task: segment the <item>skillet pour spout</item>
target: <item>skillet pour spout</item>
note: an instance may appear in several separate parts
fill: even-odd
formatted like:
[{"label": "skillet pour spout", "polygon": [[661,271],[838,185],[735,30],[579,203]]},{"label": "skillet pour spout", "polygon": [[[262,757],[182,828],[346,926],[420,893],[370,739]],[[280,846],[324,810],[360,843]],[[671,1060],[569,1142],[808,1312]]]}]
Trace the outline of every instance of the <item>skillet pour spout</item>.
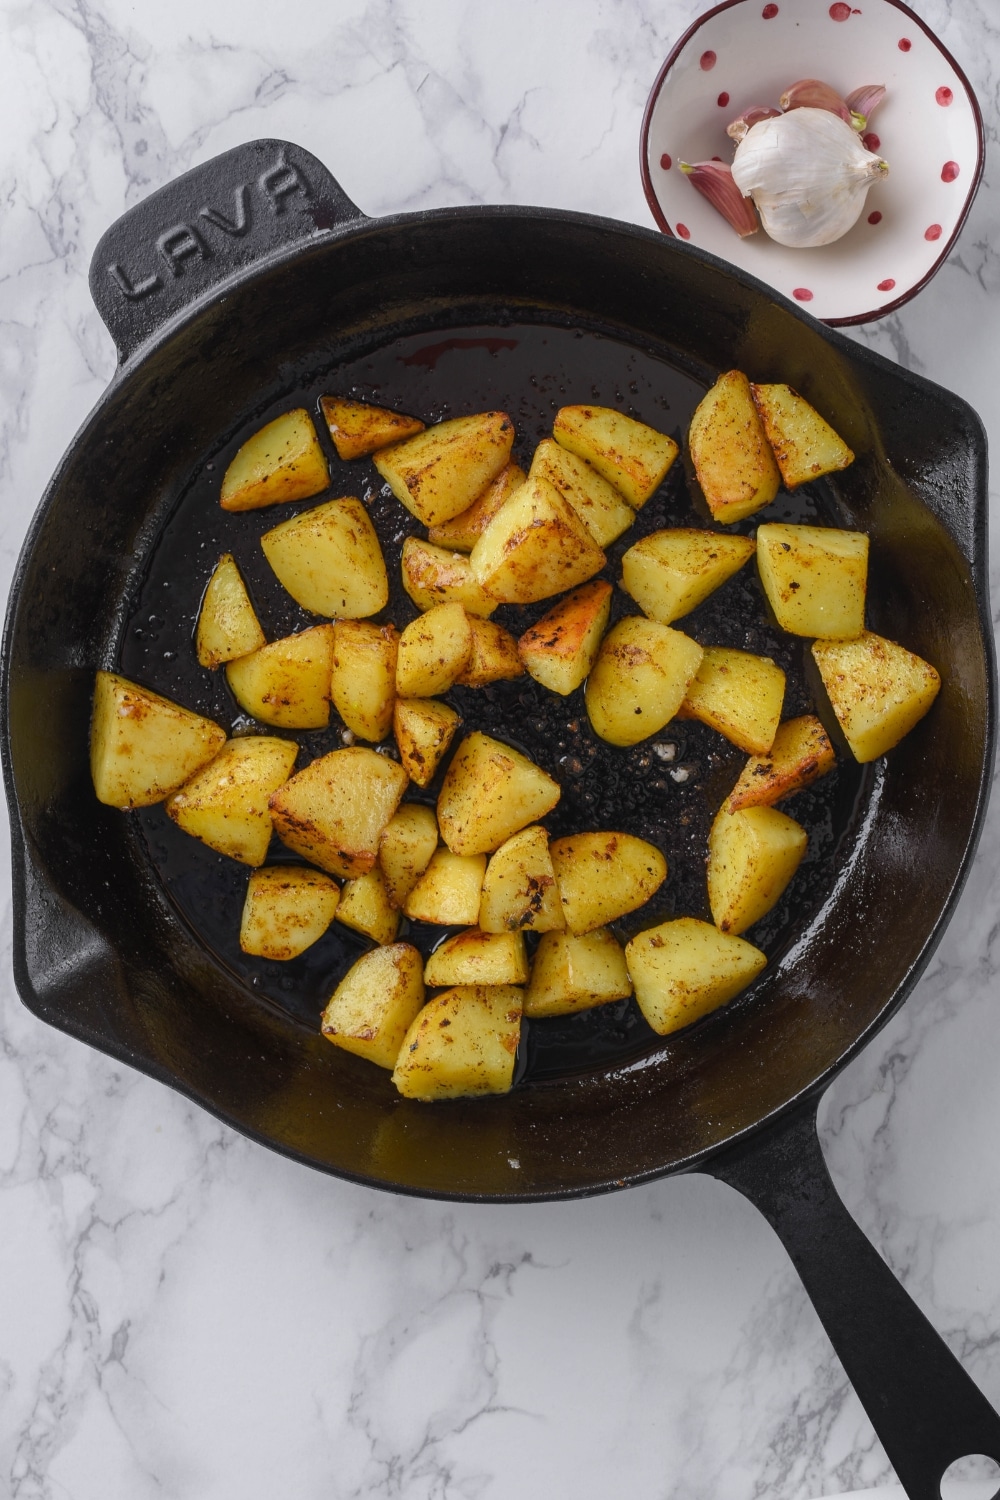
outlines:
[{"label": "skillet pour spout", "polygon": [[[965,881],[986,806],[995,732],[994,660],[986,581],[986,452],[979,419],[960,399],[851,343],[731,266],[658,233],[585,215],[503,206],[365,218],[317,159],[289,142],[263,140],[237,147],[162,188],[113,225],[95,251],[90,286],[120,355],[116,376],[60,464],[32,524],[11,593],[2,658],[3,765],[13,841],[16,986],[38,1017],[170,1085],[249,1137],[322,1171],[385,1190],[451,1199],[507,1202],[585,1196],[688,1170],[705,1170],[747,1194],[780,1233],[909,1496],[937,1500],[943,1469],[970,1451],[1000,1459],[1000,1420],[836,1199],[815,1136],[815,1110],[822,1090],[901,1005],[932,953]],[[187,661],[201,590],[220,550],[243,547],[272,637],[315,621],[290,613],[217,503],[219,475],[245,437],[283,409],[314,405],[323,390],[374,395],[427,419],[502,406],[531,445],[563,400],[619,400],[682,438],[695,402],[718,372],[734,367],[799,388],[847,438],[858,461],[815,493],[820,517],[868,532],[872,543],[872,625],[935,663],[945,682],[933,711],[887,760],[858,774],[832,813],[819,876],[771,930],[768,968],[747,994],[703,1024],[665,1040],[644,1035],[624,1016],[568,1064],[530,1070],[510,1095],[429,1107],[398,1098],[384,1074],[332,1049],[318,1034],[316,995],[357,949],[335,934],[326,969],[258,983],[240,964],[228,918],[243,889],[221,861],[190,865],[158,809],[125,815],[95,802],[86,748],[95,669],[118,668],[226,723],[236,715],[223,683],[191,665],[164,679],[166,657]],[[598,792],[607,827],[631,827],[657,805],[612,761]],[[691,492],[679,462],[650,512],[652,525],[690,524]],[[531,735],[518,701],[482,697],[466,726]],[[399,520],[373,481],[367,499],[392,568]],[[692,787],[692,817],[707,817],[712,790]],[[671,868],[673,900],[683,895],[683,858]]]}]

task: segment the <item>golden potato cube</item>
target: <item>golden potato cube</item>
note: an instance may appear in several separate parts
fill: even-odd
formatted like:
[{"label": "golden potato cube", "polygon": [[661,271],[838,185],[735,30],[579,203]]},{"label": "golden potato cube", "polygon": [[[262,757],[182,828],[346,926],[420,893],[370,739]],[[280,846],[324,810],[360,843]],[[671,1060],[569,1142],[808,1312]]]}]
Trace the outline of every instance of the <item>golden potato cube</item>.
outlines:
[{"label": "golden potato cube", "polygon": [[573,509],[547,480],[537,477],[528,479],[496,514],[474,546],[470,558],[473,573],[485,591],[504,602],[527,603],[547,598],[588,580],[605,565],[605,556]]},{"label": "golden potato cube", "polygon": [[678,446],[672,438],[614,409],[589,405],[564,406],[557,412],[553,427],[553,436],[560,445],[588,463],[616,488],[633,508],[638,509],[656,492],[677,456]]},{"label": "golden potato cube", "polygon": [[624,833],[592,832],[564,837],[550,842],[550,853],[560,895],[566,928],[573,934],[579,936],[611,923],[644,905],[662,885],[667,875],[667,864],[661,852],[645,840]]},{"label": "golden potato cube", "polygon": [[396,810],[408,783],[406,773],[394,760],[371,749],[355,746],[331,752],[313,761],[270,797],[273,827],[288,847],[330,873],[349,879],[366,873],[375,866],[381,834]]},{"label": "golden potato cube", "polygon": [[536,448],[528,474],[529,479],[540,477],[552,484],[572,507],[584,524],[596,543],[603,548],[618,538],[634,523],[635,513],[614,487],[586,462],[568,449],[560,446],[554,439],[546,438]]},{"label": "golden potato cube", "polygon": [[525,482],[526,474],[515,462],[509,462],[469,508],[452,519],[429,528],[428,539],[431,543],[459,552],[469,553],[493,517],[503,506],[516,488]]},{"label": "golden potato cube", "polygon": [[714,519],[722,524],[730,524],[749,516],[774,501],[782,480],[752,394],[750,383],[744,373],[733,369],[721,375],[696,408],[691,420],[688,436],[691,458],[700,487]]},{"label": "golden potato cube", "polygon": [[778,726],[770,752],[765,756],[755,756],[749,760],[725,805],[730,813],[750,806],[771,805],[805,787],[829,772],[836,765],[833,747],[819,719],[811,714],[786,721]]},{"label": "golden potato cube", "polygon": [[653,1030],[665,1036],[690,1024],[722,1006],[746,988],[766,966],[766,955],[746,941],[693,918],[677,918],[641,933],[628,943],[625,954],[639,1007]]},{"label": "golden potato cube", "polygon": [[372,950],[355,962],[337,987],[324,1010],[321,1022],[321,1032],[331,1043],[389,1070],[394,1068],[404,1037],[424,1003],[423,958],[412,945],[402,942]]},{"label": "golden potato cube", "polygon": [[429,528],[452,519],[468,509],[508,463],[514,436],[513,424],[506,413],[495,411],[450,419],[438,423],[407,440],[380,451],[374,459],[376,468],[403,506]]},{"label": "golden potato cube", "polygon": [[369,937],[382,946],[393,943],[397,935],[400,921],[400,911],[390,900],[383,872],[377,867],[344,883],[335,919],[344,925]]},{"label": "golden potato cube", "polygon": [[662,624],[669,624],[687,614],[738,571],[755,551],[755,543],[752,539],[687,528],[676,528],[653,533],[633,545],[622,557],[622,587],[639,605],[645,615]]},{"label": "golden potato cube", "polygon": [[308,868],[276,865],[254,870],[250,877],[240,928],[240,947],[244,953],[277,961],[291,960],[301,954],[324,934],[333,920],[340,897],[340,889],[329,876]]},{"label": "golden potato cube", "polygon": [[511,1088],[519,1039],[522,1008],[521,990],[510,986],[460,986],[436,996],[426,1004],[404,1037],[393,1074],[393,1082],[403,1096],[424,1101],[505,1092]]},{"label": "golden potato cube", "polygon": [[784,483],[789,489],[826,474],[844,469],[854,462],[855,454],[814,408],[787,384],[753,384],[751,391]]},{"label": "golden potato cube", "polygon": [[764,916],[777,903],[796,871],[806,851],[808,841],[806,831],[794,820],[770,806],[754,806],[735,813],[729,813],[724,805],[715,818],[710,834],[707,873],[709,902],[715,924],[721,932],[740,933]]},{"label": "golden potato cube", "polygon": [[524,674],[524,666],[519,654],[517,641],[505,628],[489,620],[470,617],[469,621],[472,632],[472,651],[469,662],[456,681],[461,685],[478,688],[499,680],[512,680]]},{"label": "golden potato cube", "polygon": [[327,464],[308,410],[299,408],[279,416],[259,430],[241,446],[226,470],[221,487],[220,504],[227,511],[244,511],[312,497],[327,487],[330,479]]},{"label": "golden potato cube", "polygon": [[406,915],[412,919],[444,926],[473,926],[477,924],[486,860],[483,854],[465,855],[456,854],[445,848],[437,848],[427,867],[405,900],[403,909]]},{"label": "golden potato cube", "polygon": [[686,635],[660,623],[640,617],[628,617],[619,621],[605,637],[588,678],[585,693],[586,706],[594,732],[610,743],[621,746],[631,745],[659,731],[678,711],[704,655],[701,646]]},{"label": "golden potato cube", "polygon": [[531,677],[550,690],[565,696],[574,691],[588,675],[596,658],[609,615],[612,593],[611,585],[602,580],[594,580],[566,596],[520,637],[517,650]]},{"label": "golden potato cube", "polygon": [[632,984],[627,969],[624,951],[608,929],[603,927],[582,935],[552,931],[542,936],[533,962],[530,981],[524,996],[524,1015],[531,1018],[566,1015],[626,998],[632,993]]},{"label": "golden potato cube", "polygon": [[263,551],[278,580],[299,605],[317,614],[340,618],[355,619],[373,615],[386,606],[389,596],[388,578],[378,537],[362,502],[355,497],[342,497],[330,501],[294,517],[265,533],[260,540]]},{"label": "golden potato cube", "polygon": [[469,557],[461,552],[450,551],[412,536],[404,541],[401,560],[402,585],[418,608],[424,611],[443,603],[460,603],[469,615],[487,619],[496,608],[499,601],[485,593],[472,573]]},{"label": "golden potato cube", "polygon": [[412,782],[424,788],[430,783],[462,720],[459,714],[449,706],[428,698],[405,699],[397,698],[394,708],[393,729],[403,766]]},{"label": "golden potato cube", "polygon": [[366,621],[340,620],[334,624],[334,646],[330,688],[333,705],[349,730],[359,738],[376,743],[385,738],[392,727],[395,698],[395,681],[399,635],[392,623],[380,626]]},{"label": "golden potato cube", "polygon": [[510,836],[552,810],[561,796],[558,783],[522,753],[478,731],[464,738],[450,764],[438,800],[438,820],[443,840],[454,853],[465,855],[489,853],[498,849]]},{"label": "golden potato cube", "polygon": [[453,685],[470,661],[473,641],[471,623],[461,603],[449,603],[435,606],[406,626],[399,640],[396,673],[396,691],[400,697],[430,697],[445,691]]},{"label": "golden potato cube", "polygon": [[529,966],[523,936],[520,932],[489,933],[475,929],[447,938],[432,954],[425,964],[424,977],[426,986],[485,985],[524,984],[529,977]]},{"label": "golden potato cube", "polygon": [[330,711],[330,687],[334,650],[334,626],[323,624],[275,641],[246,656],[227,664],[225,670],[228,684],[241,708],[260,722],[286,728],[322,728],[328,724]]},{"label": "golden potato cube", "polygon": [[436,817],[432,808],[420,804],[406,803],[401,805],[384,829],[380,839],[378,861],[384,875],[389,899],[393,906],[400,908],[426,869],[438,845],[438,831]]},{"label": "golden potato cube", "polygon": [[690,683],[678,716],[697,719],[715,729],[740,748],[754,755],[766,755],[771,749],[780,720],[785,690],[785,673],[771,659],[731,648],[706,647],[697,673]]},{"label": "golden potato cube", "polygon": [[757,563],[763,589],[780,627],[792,634],[829,639],[849,639],[861,634],[864,624],[869,542],[866,534],[837,528],[771,523],[757,528]]},{"label": "golden potato cube", "polygon": [[293,741],[269,736],[246,736],[229,740],[212,762],[166,800],[166,813],[180,828],[222,854],[251,866],[263,865],[272,835],[269,796],[289,779],[299,749]]},{"label": "golden potato cube", "polygon": [[894,747],[931,708],[942,682],[934,666],[894,642],[868,631],[853,640],[815,642],[811,649],[832,706],[855,760],[868,763]]},{"label": "golden potato cube", "polygon": [[497,933],[530,929],[541,933],[564,928],[564,919],[549,848],[548,834],[542,826],[534,825],[520,831],[504,842],[490,858],[483,884],[479,918],[482,931]]},{"label": "golden potato cube", "polygon": [[425,428],[422,421],[370,403],[334,396],[325,396],[320,399],[320,407],[339,458],[348,461],[363,457],[389,445],[413,436]]},{"label": "golden potato cube", "polygon": [[162,801],[216,756],[227,740],[223,727],[115,673],[97,671],[90,731],[90,768],[96,795],[102,803],[120,808],[147,806]]},{"label": "golden potato cube", "polygon": [[196,630],[196,654],[200,665],[209,669],[250,653],[264,646],[266,639],[232,554],[223,555],[212,574],[203,597]]}]

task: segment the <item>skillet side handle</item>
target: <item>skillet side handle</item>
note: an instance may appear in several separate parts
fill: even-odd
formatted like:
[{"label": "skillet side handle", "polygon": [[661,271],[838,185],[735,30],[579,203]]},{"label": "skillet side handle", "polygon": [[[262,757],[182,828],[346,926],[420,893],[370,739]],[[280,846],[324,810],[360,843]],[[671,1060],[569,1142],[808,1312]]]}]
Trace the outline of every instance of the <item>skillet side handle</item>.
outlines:
[{"label": "skillet side handle", "polygon": [[835,1192],[817,1137],[816,1100],[808,1105],[700,1168],[737,1189],[756,1206],[779,1235],[910,1500],[941,1500],[940,1479],[952,1461],[971,1454],[983,1454],[1000,1463],[1000,1418],[859,1228]]},{"label": "skillet side handle", "polygon": [[237,146],[175,179],[124,213],[100,239],[90,266],[90,286],[93,300],[115,343],[122,365],[166,323],[204,294],[287,246],[366,219],[319,160],[293,143],[266,138]]}]

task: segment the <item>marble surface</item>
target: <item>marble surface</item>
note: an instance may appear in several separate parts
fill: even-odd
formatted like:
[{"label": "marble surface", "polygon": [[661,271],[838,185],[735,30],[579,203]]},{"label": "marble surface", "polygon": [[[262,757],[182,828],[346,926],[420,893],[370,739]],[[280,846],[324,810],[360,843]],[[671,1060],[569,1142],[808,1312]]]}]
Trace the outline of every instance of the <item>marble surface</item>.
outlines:
[{"label": "marble surface", "polygon": [[[548,1207],[462,1207],[395,1199],[321,1177],[246,1142],[178,1096],[37,1022],[18,1002],[9,975],[10,918],[4,857],[0,1046],[0,1493],[25,1500],[252,1500],[406,1496],[406,1500],[509,1500],[543,1494],[593,1500],[625,1492],[636,1500],[796,1500],[891,1485],[888,1463],[776,1239],[754,1211],[726,1187],[694,1176],[603,1199]],[[101,232],[126,207],[180,171],[246,138],[283,135],[316,152],[367,213],[478,202],[532,203],[592,210],[649,225],[636,168],[643,101],[663,55],[700,8],[699,0],[513,0],[491,7],[472,0],[180,1],[157,7],[118,0],[3,0],[0,83],[0,571],[8,581],[33,508],[56,461],[114,370],[113,349],[86,292],[88,259]],[[1000,1136],[997,884],[1000,848],[999,799],[958,912],[927,974],[902,1012],[828,1092],[821,1114],[827,1160],[846,1203],[991,1399],[1000,1403]],[[994,163],[950,262],[914,303],[857,338],[967,397],[1000,439],[998,190]],[[971,75],[996,146],[1000,37],[991,0],[920,0],[919,9]]]}]

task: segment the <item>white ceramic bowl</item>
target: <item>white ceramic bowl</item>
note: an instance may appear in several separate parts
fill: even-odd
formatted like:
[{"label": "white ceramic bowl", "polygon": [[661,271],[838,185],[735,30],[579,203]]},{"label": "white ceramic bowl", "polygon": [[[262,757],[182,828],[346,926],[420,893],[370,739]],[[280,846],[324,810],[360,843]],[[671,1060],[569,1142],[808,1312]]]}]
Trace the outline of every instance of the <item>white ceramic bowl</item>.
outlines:
[{"label": "white ceramic bowl", "polygon": [[[920,290],[944,261],[962,227],[983,173],[984,139],[981,112],[964,73],[923,22],[899,0],[864,0],[857,6],[821,0],[729,0],[704,14],[683,36],[662,67],[647,104],[641,135],[641,167],[646,198],[660,228],[726,259],[807,307],[818,318],[832,325],[863,323],[894,310]],[[889,162],[889,177],[871,188],[862,216],[850,232],[830,246],[801,250],[779,246],[762,231],[742,240],[677,167],[678,161],[732,160],[734,144],[725,133],[726,124],[754,104],[777,106],[778,97],[797,79],[819,77],[844,95],[865,84],[885,84],[888,93],[871,121],[872,147]]]}]

